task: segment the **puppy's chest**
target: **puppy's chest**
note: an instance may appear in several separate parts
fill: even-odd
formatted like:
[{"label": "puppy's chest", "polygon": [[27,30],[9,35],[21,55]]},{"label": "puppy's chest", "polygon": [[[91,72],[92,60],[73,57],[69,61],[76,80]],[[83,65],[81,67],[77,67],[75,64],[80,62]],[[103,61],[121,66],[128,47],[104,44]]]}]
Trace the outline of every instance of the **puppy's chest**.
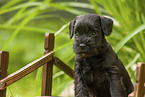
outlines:
[{"label": "puppy's chest", "polygon": [[107,69],[104,69],[106,68],[102,65],[102,61],[98,60],[100,61],[96,60],[88,60],[84,59],[81,65],[82,69],[82,74],[83,74],[85,79],[87,83],[91,84],[95,83],[99,84],[106,83],[107,80],[108,82],[108,78],[107,75],[108,77]]}]

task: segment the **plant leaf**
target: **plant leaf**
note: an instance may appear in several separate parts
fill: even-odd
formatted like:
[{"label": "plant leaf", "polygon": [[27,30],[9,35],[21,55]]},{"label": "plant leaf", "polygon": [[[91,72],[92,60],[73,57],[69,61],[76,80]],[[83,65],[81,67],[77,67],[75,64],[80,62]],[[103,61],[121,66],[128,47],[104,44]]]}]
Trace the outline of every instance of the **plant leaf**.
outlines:
[{"label": "plant leaf", "polygon": [[129,40],[141,31],[145,29],[145,24],[143,24],[133,30],[131,33],[126,36],[118,43],[114,49],[115,52],[117,53]]}]

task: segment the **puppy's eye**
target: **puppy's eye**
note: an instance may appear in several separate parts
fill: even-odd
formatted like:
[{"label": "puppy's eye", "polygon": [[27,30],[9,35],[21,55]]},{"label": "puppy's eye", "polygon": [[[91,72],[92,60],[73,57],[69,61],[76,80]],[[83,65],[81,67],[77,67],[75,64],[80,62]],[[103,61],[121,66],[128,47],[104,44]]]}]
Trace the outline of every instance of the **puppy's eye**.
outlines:
[{"label": "puppy's eye", "polygon": [[93,31],[92,34],[92,35],[96,35],[97,33]]}]

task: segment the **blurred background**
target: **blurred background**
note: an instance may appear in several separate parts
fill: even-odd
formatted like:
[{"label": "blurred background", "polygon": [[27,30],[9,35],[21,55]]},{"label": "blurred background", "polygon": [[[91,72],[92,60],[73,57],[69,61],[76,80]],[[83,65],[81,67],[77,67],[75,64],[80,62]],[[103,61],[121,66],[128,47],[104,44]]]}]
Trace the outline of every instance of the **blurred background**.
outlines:
[{"label": "blurred background", "polygon": [[[45,32],[55,33],[55,56],[59,57],[62,60],[67,64],[73,69],[74,67],[74,57],[75,55],[72,48],[73,39],[69,39],[68,29],[69,23],[72,20],[78,15],[90,13],[97,14],[108,17],[113,19],[114,23],[113,31],[110,36],[106,37],[119,57],[121,59],[129,73],[133,81],[135,81],[135,71],[137,62],[145,62],[145,44],[144,46],[145,40],[145,11],[144,0],[0,0],[0,50],[9,51],[10,55],[9,65],[8,69],[8,73],[10,74],[16,71],[29,63],[42,56],[44,52],[44,40]],[[16,97],[33,97],[42,95],[41,94],[42,68],[40,68],[35,71],[7,88],[7,97],[11,96]],[[53,73],[53,83],[52,94],[56,96],[60,95],[61,96],[73,96],[74,94],[73,80],[62,71],[58,69],[58,68],[54,66]]]}]

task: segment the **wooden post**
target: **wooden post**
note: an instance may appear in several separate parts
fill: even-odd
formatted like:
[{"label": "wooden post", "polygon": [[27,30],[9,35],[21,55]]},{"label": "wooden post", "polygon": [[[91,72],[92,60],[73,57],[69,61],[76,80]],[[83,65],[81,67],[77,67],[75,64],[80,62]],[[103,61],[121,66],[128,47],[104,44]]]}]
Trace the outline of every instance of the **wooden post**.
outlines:
[{"label": "wooden post", "polygon": [[[6,51],[0,51],[0,79],[1,79],[7,76],[7,72],[9,60],[9,53]],[[0,97],[6,97],[6,89],[2,90],[0,90]],[[6,84],[6,83],[5,82],[5,84]],[[1,84],[0,83],[0,85],[1,85]]]},{"label": "wooden post", "polygon": [[145,63],[138,63],[137,66],[137,71],[136,78],[135,91],[135,96],[133,97],[144,97],[144,93],[145,89],[144,91],[145,79]]},{"label": "wooden post", "polygon": [[[44,65],[43,68],[42,83],[42,87],[41,96],[51,96],[52,84],[52,80],[53,66],[53,61],[50,61],[50,62]],[[45,42],[44,47],[45,49],[44,54],[45,54],[53,50],[54,48],[54,34],[52,33],[46,33],[45,36]]]}]

